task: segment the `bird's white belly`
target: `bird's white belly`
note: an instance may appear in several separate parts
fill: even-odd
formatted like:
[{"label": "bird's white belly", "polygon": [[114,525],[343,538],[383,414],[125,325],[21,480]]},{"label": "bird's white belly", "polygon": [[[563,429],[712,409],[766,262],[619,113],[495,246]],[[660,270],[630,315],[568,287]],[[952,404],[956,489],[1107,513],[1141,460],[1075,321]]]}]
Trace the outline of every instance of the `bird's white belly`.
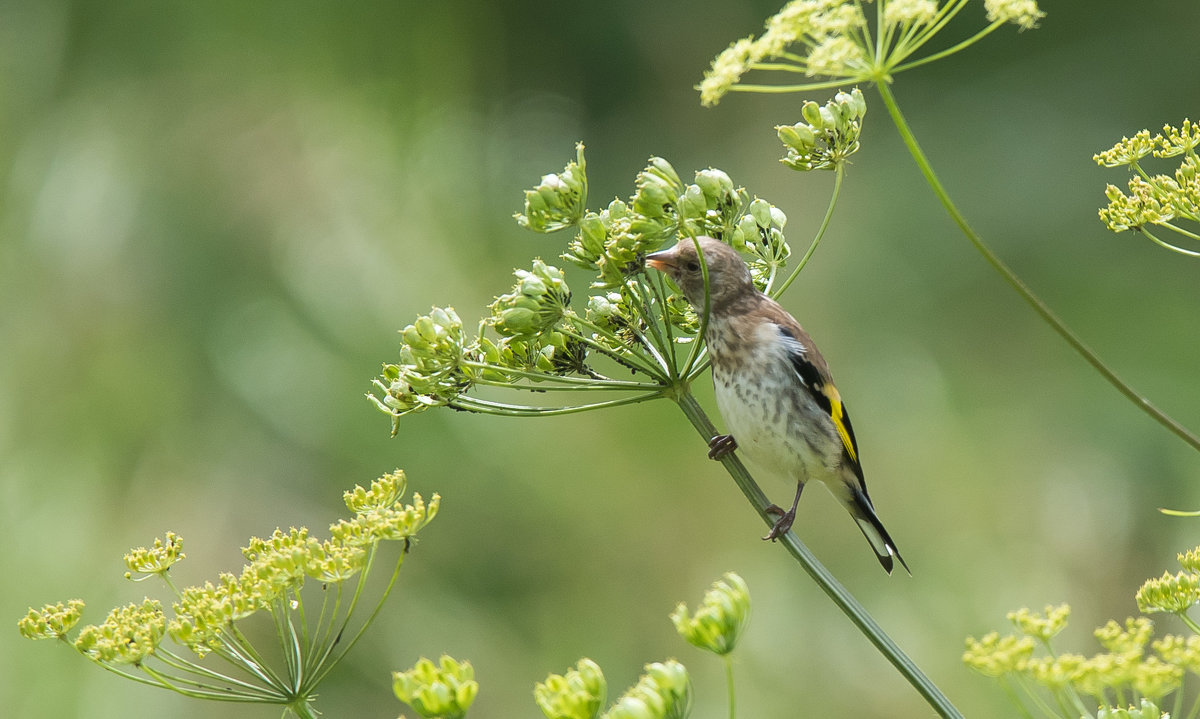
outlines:
[{"label": "bird's white belly", "polygon": [[786,375],[759,377],[755,382],[738,372],[715,381],[715,395],[719,409],[729,432],[736,440],[739,452],[755,465],[772,474],[791,481],[823,480],[830,469],[830,458],[819,457],[804,432],[803,415],[817,408],[808,405],[799,387],[787,385],[796,381]]}]

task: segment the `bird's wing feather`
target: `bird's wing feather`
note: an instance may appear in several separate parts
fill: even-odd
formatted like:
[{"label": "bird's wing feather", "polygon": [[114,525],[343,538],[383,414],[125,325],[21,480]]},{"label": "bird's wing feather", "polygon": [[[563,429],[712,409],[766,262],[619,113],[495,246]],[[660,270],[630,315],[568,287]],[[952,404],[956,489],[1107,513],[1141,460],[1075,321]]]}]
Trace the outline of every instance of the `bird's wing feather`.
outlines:
[{"label": "bird's wing feather", "polygon": [[829,416],[842,442],[847,464],[862,483],[863,476],[860,464],[857,444],[848,412],[840,396],[828,373],[815,363],[810,355],[814,350],[803,343],[797,336],[798,332],[782,325],[777,325],[786,350],[787,356],[801,383],[815,401]]}]

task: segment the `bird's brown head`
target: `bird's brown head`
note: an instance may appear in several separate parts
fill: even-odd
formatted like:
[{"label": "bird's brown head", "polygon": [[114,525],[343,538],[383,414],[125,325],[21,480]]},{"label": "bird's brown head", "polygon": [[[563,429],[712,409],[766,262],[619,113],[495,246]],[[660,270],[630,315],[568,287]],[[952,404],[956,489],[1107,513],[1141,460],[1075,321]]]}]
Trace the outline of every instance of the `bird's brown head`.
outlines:
[{"label": "bird's brown head", "polygon": [[[739,253],[727,244],[706,236],[700,236],[698,240],[708,272],[708,281],[712,309],[717,310],[746,295],[756,293],[749,270]],[[669,275],[693,306],[702,310],[705,299],[704,279],[695,244],[691,238],[684,238],[671,248],[651,254],[646,257],[646,265]]]}]

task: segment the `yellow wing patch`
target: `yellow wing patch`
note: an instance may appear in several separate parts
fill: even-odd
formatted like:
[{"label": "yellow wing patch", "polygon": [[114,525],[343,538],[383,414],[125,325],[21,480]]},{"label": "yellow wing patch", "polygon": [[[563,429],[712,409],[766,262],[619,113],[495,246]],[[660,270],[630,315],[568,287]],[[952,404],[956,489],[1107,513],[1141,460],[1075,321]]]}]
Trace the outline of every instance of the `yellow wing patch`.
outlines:
[{"label": "yellow wing patch", "polygon": [[829,399],[831,418],[847,452],[852,461],[858,462],[854,440],[845,422],[843,405],[838,390],[831,384],[826,384],[821,389]]}]

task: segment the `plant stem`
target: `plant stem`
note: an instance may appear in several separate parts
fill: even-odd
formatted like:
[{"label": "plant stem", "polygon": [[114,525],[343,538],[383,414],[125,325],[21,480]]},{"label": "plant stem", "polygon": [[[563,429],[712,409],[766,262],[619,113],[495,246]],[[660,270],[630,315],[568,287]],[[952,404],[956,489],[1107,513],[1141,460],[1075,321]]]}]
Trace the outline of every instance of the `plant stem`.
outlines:
[{"label": "plant stem", "polygon": [[735,719],[735,709],[736,705],[735,696],[735,690],[732,657],[730,653],[726,653],[722,657],[725,669],[729,706],[729,719]]},{"label": "plant stem", "polygon": [[796,279],[813,255],[828,228],[839,197],[844,175],[844,163],[836,165],[834,186],[827,209],[820,226],[809,247],[797,265],[782,284],[777,288],[770,288],[770,296],[776,299],[780,297]]},{"label": "plant stem", "polygon": [[1200,438],[1161,410],[1127,384],[1110,368],[1007,266],[999,258],[970,226],[948,195],[908,125],[887,83],[881,80],[876,86],[904,142],[929,185],[947,212],[966,237],[987,262],[1039,315],[1056,332],[1098,372],[1123,395],[1155,420],[1200,452]]},{"label": "plant stem", "polygon": [[[868,639],[916,689],[939,716],[948,719],[962,719],[962,715],[938,688],[883,630],[850,593],[816,558],[794,533],[789,532],[779,539],[787,550],[818,585]],[[770,502],[735,453],[729,454],[720,460],[738,486],[768,526],[773,525],[775,520],[764,511]],[[719,433],[688,388],[684,386],[677,389],[673,398],[706,442]]]}]

